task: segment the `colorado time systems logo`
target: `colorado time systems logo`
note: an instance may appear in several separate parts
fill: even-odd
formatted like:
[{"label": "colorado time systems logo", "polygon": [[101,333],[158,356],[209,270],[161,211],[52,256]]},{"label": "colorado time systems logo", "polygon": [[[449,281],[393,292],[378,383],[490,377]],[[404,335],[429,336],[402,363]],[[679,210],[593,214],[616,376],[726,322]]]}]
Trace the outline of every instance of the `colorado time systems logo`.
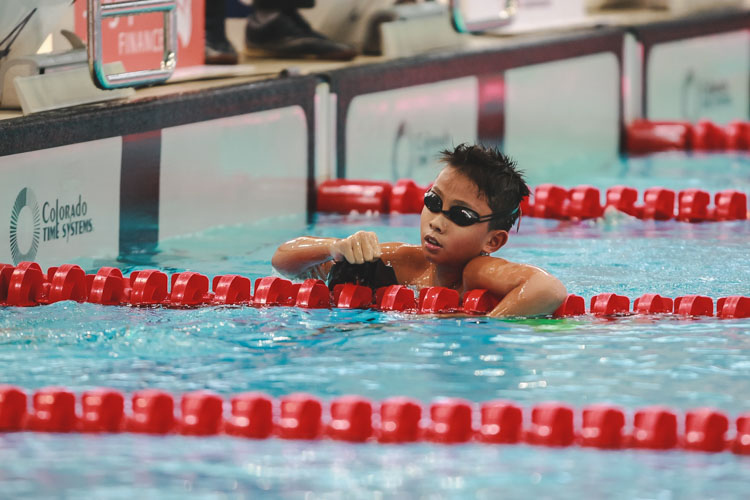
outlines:
[{"label": "colorado time systems logo", "polygon": [[18,193],[11,212],[10,229],[10,252],[15,265],[23,261],[31,261],[35,259],[40,243],[61,240],[68,244],[70,238],[93,232],[93,223],[91,218],[87,218],[88,212],[88,205],[81,194],[68,202],[61,202],[59,198],[52,201],[45,201],[40,205],[33,191],[26,187]]},{"label": "colorado time systems logo", "polygon": [[17,196],[11,212],[10,229],[10,247],[11,255],[15,266],[20,262],[34,260],[38,251],[41,229],[41,217],[39,207],[34,194],[30,188],[23,188]]}]

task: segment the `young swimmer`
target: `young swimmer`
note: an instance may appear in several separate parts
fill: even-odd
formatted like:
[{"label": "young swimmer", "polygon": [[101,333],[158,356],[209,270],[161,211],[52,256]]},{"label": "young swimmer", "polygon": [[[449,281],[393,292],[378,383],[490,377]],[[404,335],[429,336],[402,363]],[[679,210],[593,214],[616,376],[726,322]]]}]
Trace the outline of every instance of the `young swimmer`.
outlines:
[{"label": "young swimmer", "polygon": [[334,262],[345,260],[354,265],[381,259],[393,268],[399,283],[417,288],[439,286],[456,289],[460,293],[474,289],[487,289],[502,299],[488,316],[529,316],[550,314],[558,308],[566,297],[566,290],[560,281],[540,268],[489,256],[507,243],[510,229],[520,215],[520,203],[523,197],[528,196],[529,190],[513,161],[495,149],[463,144],[450,151],[443,151],[440,158],[445,165],[426,194],[420,222],[421,246],[396,242],[380,243],[375,232],[360,231],[346,238],[299,237],[280,246],[273,257],[272,264],[280,273],[297,278],[314,277],[324,279]]}]

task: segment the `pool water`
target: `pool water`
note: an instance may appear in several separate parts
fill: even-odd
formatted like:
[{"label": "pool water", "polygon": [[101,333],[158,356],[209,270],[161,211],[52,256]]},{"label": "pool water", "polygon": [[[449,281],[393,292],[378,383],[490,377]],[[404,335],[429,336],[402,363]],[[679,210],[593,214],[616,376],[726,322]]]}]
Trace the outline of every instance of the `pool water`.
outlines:
[{"label": "pool water", "polygon": [[[528,407],[543,401],[560,400],[578,408],[593,402],[612,402],[629,410],[660,403],[680,412],[700,406],[714,406],[733,416],[750,409],[750,320],[687,319],[666,317],[539,319],[435,318],[369,311],[303,310],[292,308],[211,307],[187,310],[110,307],[65,302],[37,308],[0,308],[0,381],[32,390],[49,385],[64,386],[78,393],[103,385],[128,393],[145,388],[160,388],[177,396],[186,391],[209,389],[226,397],[254,389],[277,397],[302,390],[325,399],[355,393],[376,401],[401,394],[427,402],[444,395],[479,402],[502,397]],[[745,498],[750,478],[750,458],[724,453],[715,455],[681,452],[606,451],[513,446],[416,444],[399,446],[321,442],[252,441],[226,437],[197,438],[126,435],[94,436],[17,433],[0,435],[0,497],[178,498],[188,494],[208,498],[240,498],[266,492],[276,497],[347,498],[355,497],[496,498]],[[588,298],[600,292],[613,292],[635,298],[648,291],[669,296],[700,294],[711,296],[750,295],[750,261],[747,256],[750,221],[695,224],[638,221],[621,215],[572,224],[527,218],[498,256],[543,267],[559,277],[571,292]],[[418,242],[418,216],[320,216],[309,226],[301,217],[265,220],[254,225],[218,228],[161,243],[158,252],[124,256],[118,261],[75,261],[90,272],[103,265],[115,265],[126,271],[156,267],[170,273],[189,269],[209,275],[236,273],[255,278],[271,274],[270,259],[278,243],[301,234],[345,236],[363,228],[376,231],[382,241]],[[729,188],[750,192],[750,158],[724,155],[705,156],[663,155],[623,161],[583,173],[571,169],[557,181],[567,187],[585,183],[602,188],[621,183],[643,189],[658,185],[677,190],[695,186],[713,192]],[[548,180],[529,178],[532,184]]]}]

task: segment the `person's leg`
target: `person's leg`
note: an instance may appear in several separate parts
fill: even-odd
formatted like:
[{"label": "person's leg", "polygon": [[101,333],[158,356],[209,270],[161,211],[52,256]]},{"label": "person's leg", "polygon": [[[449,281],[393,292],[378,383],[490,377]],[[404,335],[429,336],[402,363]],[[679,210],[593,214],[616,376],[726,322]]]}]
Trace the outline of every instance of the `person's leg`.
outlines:
[{"label": "person's leg", "polygon": [[238,61],[238,54],[226,37],[225,26],[225,0],[205,0],[205,64],[236,64]]},{"label": "person's leg", "polygon": [[247,20],[245,36],[247,54],[252,57],[303,58],[311,58],[337,60],[352,60],[356,55],[356,51],[349,45],[331,40],[314,31],[303,17],[298,13],[297,8],[314,7],[314,0],[255,0],[252,11]]}]

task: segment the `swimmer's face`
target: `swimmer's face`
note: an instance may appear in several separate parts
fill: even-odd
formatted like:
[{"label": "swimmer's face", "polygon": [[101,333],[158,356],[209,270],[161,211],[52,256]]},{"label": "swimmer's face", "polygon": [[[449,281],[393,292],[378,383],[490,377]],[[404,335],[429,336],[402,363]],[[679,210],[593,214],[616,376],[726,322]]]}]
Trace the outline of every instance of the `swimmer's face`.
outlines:
[{"label": "swimmer's face", "polygon": [[[482,252],[492,253],[505,244],[508,236],[507,231],[489,229],[490,222],[482,222],[467,226],[459,226],[442,213],[433,213],[425,207],[422,211],[420,227],[422,251],[428,261],[439,264],[463,266]],[[455,206],[459,206],[469,208],[481,216],[487,215],[492,212],[485,199],[480,196],[477,186],[468,177],[449,165],[440,172],[431,189],[442,201],[442,210],[446,211]]]}]

